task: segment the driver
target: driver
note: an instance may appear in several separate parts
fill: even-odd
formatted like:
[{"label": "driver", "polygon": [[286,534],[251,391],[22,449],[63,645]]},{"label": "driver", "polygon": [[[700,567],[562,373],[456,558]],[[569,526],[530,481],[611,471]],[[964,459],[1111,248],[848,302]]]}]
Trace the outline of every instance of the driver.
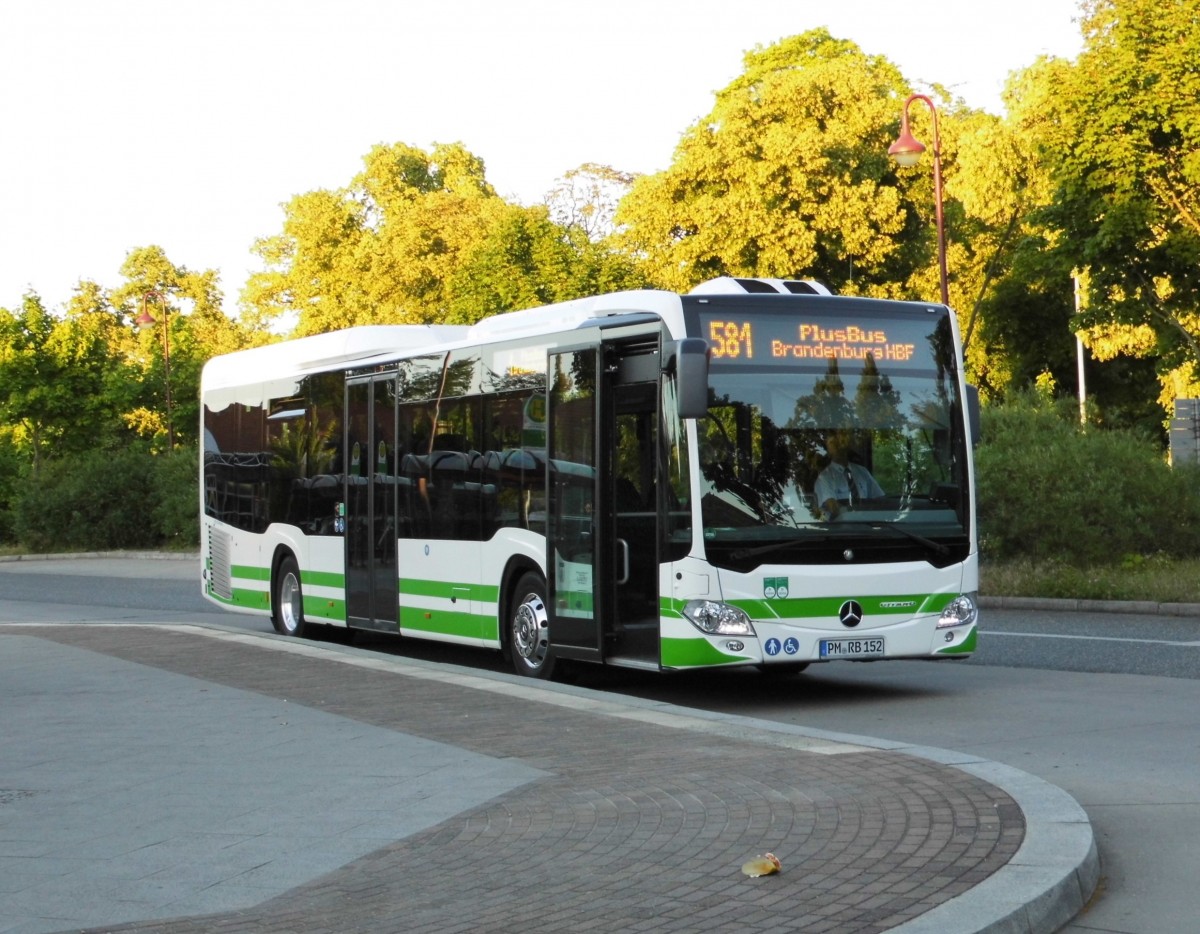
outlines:
[{"label": "driver", "polygon": [[834,429],[826,439],[826,448],[831,461],[819,474],[814,485],[814,497],[825,518],[834,519],[848,508],[853,509],[861,500],[881,497],[886,495],[867,467],[848,461],[851,444],[851,432],[847,429]]}]

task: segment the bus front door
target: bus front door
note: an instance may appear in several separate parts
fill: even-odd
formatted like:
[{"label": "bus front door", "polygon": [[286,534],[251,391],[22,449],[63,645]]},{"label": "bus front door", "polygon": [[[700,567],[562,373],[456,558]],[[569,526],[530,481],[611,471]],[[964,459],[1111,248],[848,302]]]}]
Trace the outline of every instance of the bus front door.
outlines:
[{"label": "bus front door", "polygon": [[551,641],[564,657],[586,658],[644,667],[658,667],[658,575],[655,479],[659,361],[656,340],[644,345],[621,343],[551,354],[550,366],[548,503],[549,509],[549,593],[552,612]]},{"label": "bus front door", "polygon": [[607,602],[611,610],[605,617],[605,655],[610,662],[659,667],[658,496],[657,471],[659,358],[656,341],[632,343],[610,348],[606,359],[604,404],[602,408],[602,475],[611,504],[612,571]]},{"label": "bus front door", "polygon": [[398,626],[396,542],[396,385],[394,377],[377,376],[346,382],[345,448],[346,470],[345,585],[347,622],[350,626],[395,632]]}]

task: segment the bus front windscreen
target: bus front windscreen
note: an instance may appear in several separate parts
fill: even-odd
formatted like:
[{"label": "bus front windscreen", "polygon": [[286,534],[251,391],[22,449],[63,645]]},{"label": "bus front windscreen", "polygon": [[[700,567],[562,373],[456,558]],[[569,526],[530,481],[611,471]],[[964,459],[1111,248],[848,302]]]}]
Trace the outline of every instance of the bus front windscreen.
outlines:
[{"label": "bus front windscreen", "polygon": [[708,416],[698,419],[700,506],[707,557],[716,565],[744,571],[765,563],[861,563],[924,560],[941,567],[964,559],[969,551],[970,506],[967,438],[959,389],[958,356],[948,311],[944,307],[862,300],[838,305],[836,313],[809,297],[766,302],[707,297],[690,306],[690,324],[711,346]]}]

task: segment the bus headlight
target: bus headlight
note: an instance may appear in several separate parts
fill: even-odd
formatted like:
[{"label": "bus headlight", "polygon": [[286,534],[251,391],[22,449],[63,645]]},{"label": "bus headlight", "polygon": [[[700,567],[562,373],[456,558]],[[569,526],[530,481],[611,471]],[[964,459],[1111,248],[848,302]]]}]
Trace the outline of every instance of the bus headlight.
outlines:
[{"label": "bus headlight", "polygon": [[690,622],[703,632],[711,634],[734,635],[756,635],[747,613],[738,608],[723,602],[707,600],[694,600],[688,602],[683,609],[683,613]]},{"label": "bus headlight", "polygon": [[973,593],[960,595],[950,602],[943,610],[937,625],[938,629],[946,628],[974,623],[977,617],[976,595]]}]

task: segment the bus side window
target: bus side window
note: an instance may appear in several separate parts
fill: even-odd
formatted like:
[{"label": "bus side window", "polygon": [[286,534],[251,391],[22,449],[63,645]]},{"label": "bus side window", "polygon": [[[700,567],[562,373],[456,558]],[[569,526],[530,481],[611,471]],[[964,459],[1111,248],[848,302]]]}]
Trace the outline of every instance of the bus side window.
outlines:
[{"label": "bus side window", "polygon": [[408,538],[425,537],[429,534],[431,519],[431,506],[429,498],[426,458],[418,455],[406,454],[401,460],[400,489],[398,512],[400,517],[399,526],[399,536]]},{"label": "bus side window", "polygon": [[433,524],[432,531],[433,537],[469,541],[479,540],[481,456],[473,452],[435,451],[429,455],[430,469],[429,487]]}]

